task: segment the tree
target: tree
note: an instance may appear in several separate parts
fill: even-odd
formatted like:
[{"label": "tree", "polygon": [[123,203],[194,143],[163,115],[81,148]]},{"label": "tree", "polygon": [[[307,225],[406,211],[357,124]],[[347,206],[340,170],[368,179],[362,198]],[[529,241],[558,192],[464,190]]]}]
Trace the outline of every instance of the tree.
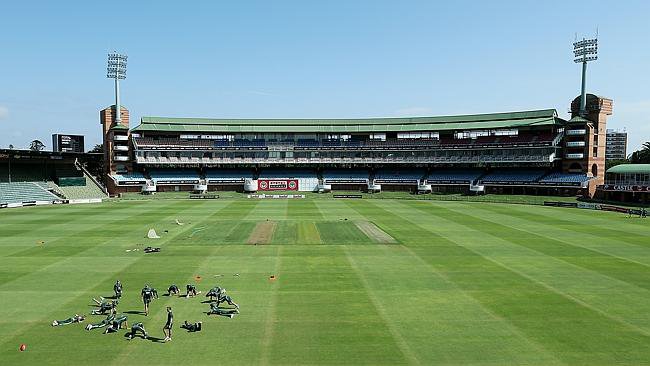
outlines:
[{"label": "tree", "polygon": [[33,140],[30,144],[30,145],[29,149],[33,151],[40,151],[44,149],[45,147],[45,145],[39,140]]},{"label": "tree", "polygon": [[609,159],[611,160],[606,160],[606,167],[605,169],[607,170],[612,167],[619,165],[626,164],[630,164],[630,161],[627,159]]},{"label": "tree", "polygon": [[636,151],[631,154],[630,160],[632,163],[639,164],[646,164],[650,163],[650,142],[645,142],[640,150]]},{"label": "tree", "polygon": [[104,149],[103,144],[98,144],[94,146],[93,149],[90,150],[89,153],[103,153],[104,151]]},{"label": "tree", "polygon": [[13,144],[9,144],[8,148],[11,150],[15,149],[14,148],[14,145]]}]

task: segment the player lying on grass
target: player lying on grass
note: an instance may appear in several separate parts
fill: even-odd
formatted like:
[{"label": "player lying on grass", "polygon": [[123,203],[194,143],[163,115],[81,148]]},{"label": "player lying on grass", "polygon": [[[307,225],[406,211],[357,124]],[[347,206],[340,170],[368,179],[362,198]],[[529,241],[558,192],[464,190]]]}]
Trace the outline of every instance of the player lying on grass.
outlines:
[{"label": "player lying on grass", "polygon": [[118,330],[122,328],[126,328],[128,325],[127,319],[128,319],[127,315],[123,314],[122,315],[115,317],[110,325],[105,329],[104,334],[117,332]]},{"label": "player lying on grass", "polygon": [[94,301],[98,303],[99,309],[92,310],[91,313],[93,315],[104,315],[108,312],[114,312],[119,302],[118,300],[111,300],[110,302],[106,302],[102,297],[102,302],[98,302],[97,300],[93,298]]},{"label": "player lying on grass", "polygon": [[186,298],[198,296],[196,295],[202,292],[199,291],[197,292],[196,288],[197,287],[191,284],[187,284],[186,287]]},{"label": "player lying on grass", "polygon": [[239,309],[239,308],[238,304],[235,303],[229,295],[222,295],[217,299],[216,306],[218,307],[220,304],[225,302],[226,303],[231,306],[233,306],[237,309]]},{"label": "player lying on grass", "polygon": [[196,322],[192,324],[188,323],[187,320],[181,325],[181,328],[185,329],[189,332],[196,332],[201,331],[202,327],[202,322]]},{"label": "player lying on grass", "polygon": [[119,279],[118,279],[114,285],[114,291],[116,300],[117,299],[121,298],[122,294],[122,285]]},{"label": "player lying on grass", "polygon": [[172,284],[168,289],[168,296],[174,295],[179,296],[180,296],[180,289],[174,284]]},{"label": "player lying on grass", "polygon": [[56,326],[67,325],[74,323],[82,322],[86,319],[84,315],[75,314],[75,315],[66,319],[62,320],[55,320],[52,322],[52,326]]},{"label": "player lying on grass", "polygon": [[237,309],[225,309],[219,308],[217,304],[215,303],[211,303],[210,306],[210,311],[206,313],[208,314],[206,315],[218,315],[233,318],[235,314],[239,314],[239,310]]},{"label": "player lying on grass", "polygon": [[97,323],[93,323],[89,324],[84,328],[89,331],[93,329],[102,328],[112,324],[116,317],[114,312],[109,313],[106,318]]},{"label": "player lying on grass", "polygon": [[145,284],[145,286],[141,291],[141,296],[144,306],[145,317],[146,316],[148,316],[149,309],[149,305],[154,298],[158,298],[157,290],[151,287],[147,284]]},{"label": "player lying on grass", "polygon": [[142,322],[139,322],[132,325],[131,330],[127,335],[128,339],[130,340],[135,337],[137,333],[141,333],[142,334],[142,338],[147,339],[148,335],[144,327]]},{"label": "player lying on grass", "polygon": [[223,294],[224,296],[226,292],[225,288],[223,289],[217,286],[208,291],[205,296],[209,298],[210,301],[214,301],[219,299]]},{"label": "player lying on grass", "polygon": [[156,247],[156,248],[148,246],[149,247],[145,247],[144,250],[145,253],[149,253],[160,252],[161,250],[161,248],[160,247]]}]

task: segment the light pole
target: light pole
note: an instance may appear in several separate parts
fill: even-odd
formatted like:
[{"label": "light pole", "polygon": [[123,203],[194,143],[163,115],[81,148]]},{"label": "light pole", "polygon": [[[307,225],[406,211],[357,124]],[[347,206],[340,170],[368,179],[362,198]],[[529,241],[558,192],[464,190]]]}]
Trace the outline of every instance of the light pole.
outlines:
[{"label": "light pole", "polygon": [[121,108],[120,104],[119,81],[126,78],[126,72],[127,60],[128,56],[120,54],[114,51],[113,53],[109,53],[108,55],[107,78],[111,78],[115,80],[115,103],[116,107],[115,122],[117,124],[121,123]]},{"label": "light pole", "polygon": [[583,117],[586,116],[586,71],[588,62],[597,60],[598,41],[597,38],[591,39],[584,39],[581,41],[577,41],[573,43],[574,49],[574,63],[582,63],[582,76],[581,95],[579,115]]}]

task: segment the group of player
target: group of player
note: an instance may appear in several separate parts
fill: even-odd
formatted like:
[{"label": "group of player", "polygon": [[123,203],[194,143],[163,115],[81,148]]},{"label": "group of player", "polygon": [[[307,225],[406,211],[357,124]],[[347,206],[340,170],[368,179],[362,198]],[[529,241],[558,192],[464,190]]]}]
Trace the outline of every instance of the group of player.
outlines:
[{"label": "group of player", "polygon": [[[88,331],[99,328],[105,328],[104,334],[118,332],[121,328],[128,328],[128,316],[124,314],[117,314],[117,307],[122,296],[123,288],[122,284],[118,279],[113,288],[115,295],[110,301],[102,297],[99,300],[92,298],[98,308],[91,311],[91,315],[106,315],[106,318],[96,323],[89,324],[84,328]],[[206,295],[210,308],[207,315],[218,315],[232,318],[239,313],[239,305],[234,302],[225,289],[217,286],[209,290]],[[144,306],[144,315],[149,316],[149,306],[153,300],[159,298],[157,290],[146,283],[141,292],[141,296]],[[173,314],[172,308],[167,306],[167,318],[163,327],[164,341],[172,341]],[[131,325],[130,331],[126,335],[129,340],[139,335],[146,340],[149,336],[141,321]],[[51,326],[59,326],[82,322],[87,318],[83,315],[76,314],[64,320],[54,320]],[[186,319],[180,327],[190,332],[202,331],[202,322],[189,323]],[[202,292],[197,290],[195,285],[187,284],[185,298],[195,297]],[[167,296],[181,296],[180,289],[173,283],[167,290]],[[221,303],[226,303],[235,308],[220,308]]]}]

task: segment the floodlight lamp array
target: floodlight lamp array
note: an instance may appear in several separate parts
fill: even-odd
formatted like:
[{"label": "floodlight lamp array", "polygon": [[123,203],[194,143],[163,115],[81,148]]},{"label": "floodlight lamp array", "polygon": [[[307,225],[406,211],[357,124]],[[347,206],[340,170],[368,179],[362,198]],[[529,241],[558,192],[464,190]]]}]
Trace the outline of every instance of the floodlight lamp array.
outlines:
[{"label": "floodlight lamp array", "polygon": [[597,59],[598,47],[598,39],[584,39],[581,41],[575,42],[573,43],[574,49],[573,51],[574,55],[574,63],[580,63],[598,60]]},{"label": "floodlight lamp array", "polygon": [[121,80],[126,78],[126,69],[128,56],[115,53],[108,54],[107,78],[117,79]]}]

